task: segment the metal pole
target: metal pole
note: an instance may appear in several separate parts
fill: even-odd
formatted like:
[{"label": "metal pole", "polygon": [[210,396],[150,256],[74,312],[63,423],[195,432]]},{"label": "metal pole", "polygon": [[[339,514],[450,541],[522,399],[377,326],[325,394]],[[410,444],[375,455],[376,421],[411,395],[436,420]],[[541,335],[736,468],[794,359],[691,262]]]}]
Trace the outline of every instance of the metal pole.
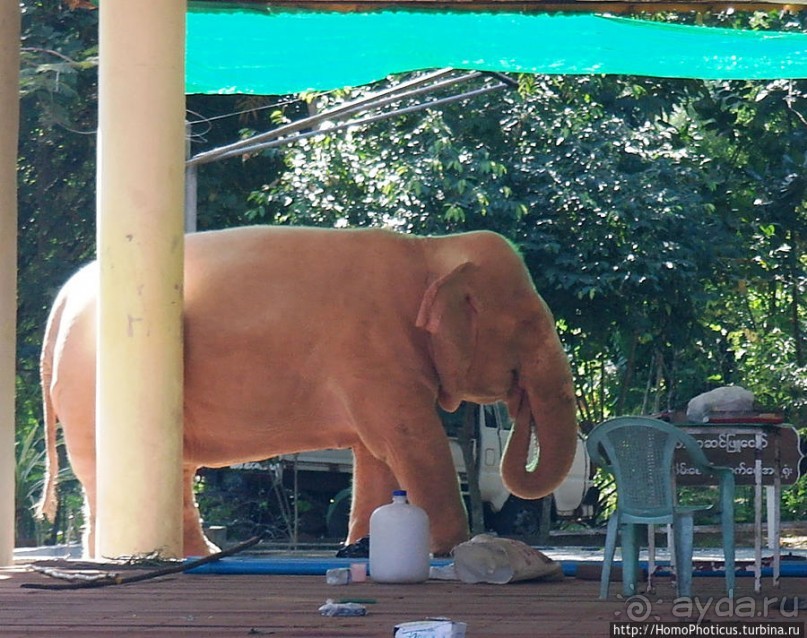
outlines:
[{"label": "metal pole", "polygon": [[779,588],[780,584],[781,560],[781,488],[781,429],[777,427],[771,435],[774,441],[775,470],[774,483],[772,489],[768,489],[767,496],[773,503],[768,512],[770,534],[769,543],[773,550],[773,588]]},{"label": "metal pole", "polygon": [[185,167],[185,194],[184,217],[184,225],[186,233],[192,233],[197,231],[198,191],[198,167],[195,165]]},{"label": "metal pole", "polygon": [[[185,175],[184,227],[186,233],[196,232],[197,228],[197,213],[198,203],[197,199],[198,189],[198,170],[196,165],[186,165]],[[190,122],[185,122],[185,154],[186,162],[190,158],[192,150],[191,145],[192,128]]]},{"label": "metal pole", "polygon": [[294,485],[293,489],[294,493],[293,514],[293,526],[292,549],[297,549],[299,537],[299,529],[298,525],[299,515],[299,509],[298,505],[299,501],[298,466],[298,455],[295,453],[293,464],[293,481]]},{"label": "metal pole", "polygon": [[762,457],[763,443],[762,432],[758,430],[755,434],[755,445],[754,454],[755,458],[754,471],[755,480],[754,489],[754,562],[755,566],[754,571],[754,593],[760,593],[761,587],[762,562],[761,560],[762,528]]},{"label": "metal pole", "polygon": [[240,154],[259,143],[291,134],[303,129],[313,127],[322,122],[330,120],[338,120],[355,113],[370,108],[377,108],[399,100],[416,96],[440,88],[444,88],[477,77],[482,73],[474,72],[433,85],[423,87],[410,91],[400,92],[410,87],[424,84],[452,72],[454,69],[444,69],[437,72],[389,88],[383,91],[345,103],[311,117],[305,118],[238,142],[202,153],[192,158],[188,163],[192,165],[217,161],[224,155],[231,156]]},{"label": "metal pole", "polygon": [[318,135],[328,134],[352,127],[362,126],[406,114],[432,108],[486,94],[504,88],[508,88],[506,84],[501,83],[495,85],[478,89],[464,93],[419,104],[385,113],[340,123],[326,129],[318,129],[296,135],[292,138],[286,137],[260,143],[221,153],[215,158],[217,161],[239,156],[245,153],[263,150],[280,146]]}]

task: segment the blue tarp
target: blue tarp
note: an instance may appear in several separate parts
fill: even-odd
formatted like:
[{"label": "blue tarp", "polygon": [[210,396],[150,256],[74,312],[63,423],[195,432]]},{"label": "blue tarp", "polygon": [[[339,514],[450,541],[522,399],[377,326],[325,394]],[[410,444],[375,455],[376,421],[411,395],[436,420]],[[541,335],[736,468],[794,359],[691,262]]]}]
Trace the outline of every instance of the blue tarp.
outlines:
[{"label": "blue tarp", "polygon": [[[188,574],[221,574],[238,575],[251,574],[274,575],[324,575],[328,569],[348,567],[351,563],[362,562],[368,563],[367,559],[324,557],[315,558],[307,557],[276,557],[268,558],[246,557],[229,557],[188,570]],[[807,562],[803,561],[793,562],[783,561],[780,573],[782,577],[804,577],[807,572]],[[576,576],[578,564],[601,565],[601,561],[585,561],[561,560],[564,575],[568,577]],[[701,576],[724,577],[723,570],[704,570],[696,570],[694,575]],[[450,564],[453,560],[446,558],[432,560],[432,566],[441,567]],[[752,568],[738,569],[737,576],[753,576]],[[772,577],[772,569],[769,567],[763,567],[762,577]],[[647,570],[647,561],[640,561],[640,568]],[[664,561],[657,561],[657,565],[663,567],[669,564]],[[663,571],[658,575],[669,575],[669,571]],[[614,566],[621,566],[621,561],[615,561]]]},{"label": "blue tarp", "polygon": [[288,94],[310,89],[325,90],[371,83],[394,73],[445,67],[494,71],[545,74],[616,74],[705,79],[752,79],[807,78],[807,34],[743,30],[685,25],[637,19],[586,14],[440,13],[425,11],[385,11],[358,13],[335,13],[308,11],[214,9],[204,5],[189,8],[187,23],[186,93]]}]

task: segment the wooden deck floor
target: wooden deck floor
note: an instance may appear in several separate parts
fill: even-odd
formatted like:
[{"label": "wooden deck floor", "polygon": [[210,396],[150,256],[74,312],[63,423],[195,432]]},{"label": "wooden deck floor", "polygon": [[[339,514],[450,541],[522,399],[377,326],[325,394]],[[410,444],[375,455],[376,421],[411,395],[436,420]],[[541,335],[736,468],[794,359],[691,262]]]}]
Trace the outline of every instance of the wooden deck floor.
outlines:
[{"label": "wooden deck floor", "polygon": [[[598,601],[598,581],[567,578],[560,582],[535,582],[504,585],[468,585],[457,582],[435,581],[414,585],[383,585],[370,582],[339,586],[326,585],[323,576],[228,575],[174,575],[132,584],[80,590],[58,591],[21,588],[21,584],[59,582],[22,565],[0,571],[0,636],[232,636],[389,637],[397,623],[439,616],[468,623],[468,638],[523,636],[608,636],[610,622],[637,619],[646,614],[649,620],[696,620],[699,607],[673,603],[673,589],[668,581],[660,579],[656,593],[627,603],[617,597],[618,585],[612,586],[613,596],[609,601]],[[735,614],[722,596],[722,578],[696,578],[695,585],[701,608],[710,605],[706,617],[712,620],[748,620],[748,613],[758,614],[753,620],[800,621],[803,629],[807,611],[780,610],[778,603],[764,603],[764,599],[783,595],[807,597],[807,578],[783,578],[781,591],[773,591],[767,581],[761,596],[752,596],[753,578],[739,578]],[[320,616],[317,609],[327,599],[372,599],[365,617],[344,618]]]}]

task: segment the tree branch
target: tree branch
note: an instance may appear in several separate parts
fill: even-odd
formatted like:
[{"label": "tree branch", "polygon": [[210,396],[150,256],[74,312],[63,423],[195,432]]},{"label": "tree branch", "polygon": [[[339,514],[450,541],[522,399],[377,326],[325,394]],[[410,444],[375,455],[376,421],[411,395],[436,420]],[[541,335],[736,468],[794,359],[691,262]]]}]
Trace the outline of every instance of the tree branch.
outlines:
[{"label": "tree branch", "polygon": [[112,575],[108,578],[69,583],[22,583],[21,588],[53,590],[69,590],[102,587],[106,586],[128,584],[172,574],[184,572],[202,565],[217,561],[222,558],[233,555],[255,545],[261,540],[261,536],[256,536],[244,542],[222,551],[188,562],[184,561],[177,564],[144,573],[128,576]]}]

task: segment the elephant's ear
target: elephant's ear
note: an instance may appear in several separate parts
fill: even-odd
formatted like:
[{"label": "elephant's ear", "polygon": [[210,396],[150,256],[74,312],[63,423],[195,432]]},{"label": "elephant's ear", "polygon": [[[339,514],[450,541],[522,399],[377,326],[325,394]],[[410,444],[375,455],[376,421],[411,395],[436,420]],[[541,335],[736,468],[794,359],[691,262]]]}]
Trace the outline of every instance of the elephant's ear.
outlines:
[{"label": "elephant's ear", "polygon": [[460,393],[465,386],[467,374],[472,362],[477,343],[478,310],[471,287],[470,275],[477,267],[470,262],[465,262],[431,284],[424,293],[417,319],[416,326],[430,333],[434,364],[440,378],[440,405],[448,411],[455,411],[462,400]]}]

